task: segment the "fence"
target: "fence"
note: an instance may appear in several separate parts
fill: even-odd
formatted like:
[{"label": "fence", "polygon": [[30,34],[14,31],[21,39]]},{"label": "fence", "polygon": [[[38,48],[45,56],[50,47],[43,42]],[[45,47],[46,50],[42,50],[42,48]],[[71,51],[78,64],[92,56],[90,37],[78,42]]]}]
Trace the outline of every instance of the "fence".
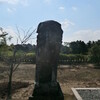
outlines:
[{"label": "fence", "polygon": [[[67,55],[61,54],[59,58],[59,64],[74,64],[87,63],[93,63],[91,62],[90,61],[89,59],[88,56],[84,55],[69,55],[71,56]],[[35,55],[29,56],[30,55],[26,56],[25,56],[21,58],[22,57],[17,57],[14,59],[13,60],[13,61],[18,62],[19,61],[23,63],[30,63],[35,64],[36,62],[36,56]],[[5,61],[9,60],[10,63],[11,57],[7,58],[9,57],[0,57],[0,61],[3,60],[1,61],[7,60]]]}]

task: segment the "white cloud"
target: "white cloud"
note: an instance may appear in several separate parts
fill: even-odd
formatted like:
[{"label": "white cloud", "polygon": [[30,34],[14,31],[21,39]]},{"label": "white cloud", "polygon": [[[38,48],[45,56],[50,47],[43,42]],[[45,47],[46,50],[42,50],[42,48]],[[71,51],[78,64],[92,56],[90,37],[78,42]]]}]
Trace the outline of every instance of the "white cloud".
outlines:
[{"label": "white cloud", "polygon": [[24,6],[28,6],[29,5],[28,0],[20,0],[20,3]]},{"label": "white cloud", "polygon": [[16,35],[13,28],[10,26],[6,27],[8,28],[4,28],[4,32],[5,30],[8,34],[9,32],[9,35],[14,36]]},{"label": "white cloud", "polygon": [[64,10],[66,8],[62,6],[58,8],[61,10]]},{"label": "white cloud", "polygon": [[74,23],[66,19],[62,22],[61,21],[62,28],[65,33],[68,29],[70,25],[71,26],[76,25]]},{"label": "white cloud", "polygon": [[8,8],[7,7],[7,11],[11,13],[12,11],[13,13],[12,9]]},{"label": "white cloud", "polygon": [[73,11],[77,11],[77,7],[73,6],[72,9]]},{"label": "white cloud", "polygon": [[0,0],[0,3],[5,3],[12,4],[16,4],[20,1],[18,0]]},{"label": "white cloud", "polygon": [[17,10],[14,8],[7,8],[7,10],[10,14],[11,13],[15,11]]},{"label": "white cloud", "polygon": [[89,40],[92,41],[96,41],[100,39],[100,30],[96,30],[94,31],[90,29],[86,30],[80,30],[76,32],[75,32],[69,36],[64,38],[64,41],[70,41],[68,42],[72,41],[81,40],[85,42],[88,42]]},{"label": "white cloud", "polygon": [[0,0],[0,3],[5,4],[5,3],[14,5],[19,4],[24,5],[22,6],[27,6],[28,4],[28,0]]},{"label": "white cloud", "polygon": [[17,42],[17,36],[14,30],[11,26],[7,26],[9,27],[4,28],[4,31],[8,33],[9,34],[6,36],[10,37],[8,36],[14,37],[10,40],[12,41],[7,41],[9,45],[10,44],[12,43],[16,44]]},{"label": "white cloud", "polygon": [[50,4],[52,0],[44,0],[45,3]]}]

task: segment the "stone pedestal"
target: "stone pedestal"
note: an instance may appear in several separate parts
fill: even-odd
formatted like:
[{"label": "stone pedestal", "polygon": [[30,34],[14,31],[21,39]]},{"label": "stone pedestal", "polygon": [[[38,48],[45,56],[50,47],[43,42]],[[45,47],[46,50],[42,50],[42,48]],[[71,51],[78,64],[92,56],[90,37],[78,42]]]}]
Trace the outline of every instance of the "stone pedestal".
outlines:
[{"label": "stone pedestal", "polygon": [[59,57],[60,49],[62,41],[62,36],[63,32],[61,28],[61,24],[57,23],[59,22],[53,21],[46,21],[44,22],[43,22],[38,25],[37,32],[38,33],[37,38],[37,42],[36,59],[36,69],[35,82],[36,82],[33,92],[32,97],[29,98],[29,100],[64,100],[63,94],[60,87],[59,83],[57,81],[57,68]]},{"label": "stone pedestal", "polygon": [[64,100],[64,97],[61,90],[59,83],[58,83],[54,86],[52,86],[52,85],[48,83],[49,84],[45,84],[38,86],[35,85],[35,86],[32,97],[29,97],[29,100]]}]

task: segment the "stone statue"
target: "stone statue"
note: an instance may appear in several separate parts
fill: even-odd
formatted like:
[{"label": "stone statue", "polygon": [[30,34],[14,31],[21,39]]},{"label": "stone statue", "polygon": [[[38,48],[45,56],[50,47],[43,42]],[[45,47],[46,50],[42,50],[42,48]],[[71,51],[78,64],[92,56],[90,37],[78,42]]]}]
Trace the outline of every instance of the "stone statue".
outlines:
[{"label": "stone statue", "polygon": [[[34,97],[30,97],[30,100],[59,100],[63,100],[63,95],[59,85],[57,81],[57,68],[59,57],[60,49],[62,41],[62,36],[63,32],[61,28],[61,24],[58,23],[58,22],[50,20],[51,21],[46,21],[39,24],[37,30],[38,35],[37,36],[37,42],[36,59],[36,68],[35,83],[36,81],[35,87],[33,91],[33,95],[32,96]],[[38,97],[38,99],[34,99],[36,98]],[[59,98],[61,99],[58,99]]]}]

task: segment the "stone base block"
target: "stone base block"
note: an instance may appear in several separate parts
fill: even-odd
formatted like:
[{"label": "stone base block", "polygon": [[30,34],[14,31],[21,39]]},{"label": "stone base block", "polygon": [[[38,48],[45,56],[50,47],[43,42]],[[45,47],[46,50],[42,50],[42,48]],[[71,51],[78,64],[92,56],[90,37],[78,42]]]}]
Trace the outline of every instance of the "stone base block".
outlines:
[{"label": "stone base block", "polygon": [[29,100],[64,100],[64,98],[60,96],[36,96],[32,97],[29,97]]},{"label": "stone base block", "polygon": [[60,87],[59,83],[56,83],[58,84],[53,86],[49,84],[42,85],[38,87],[36,85],[33,91],[33,94],[30,98],[29,96],[29,100],[64,100],[64,97]]}]

